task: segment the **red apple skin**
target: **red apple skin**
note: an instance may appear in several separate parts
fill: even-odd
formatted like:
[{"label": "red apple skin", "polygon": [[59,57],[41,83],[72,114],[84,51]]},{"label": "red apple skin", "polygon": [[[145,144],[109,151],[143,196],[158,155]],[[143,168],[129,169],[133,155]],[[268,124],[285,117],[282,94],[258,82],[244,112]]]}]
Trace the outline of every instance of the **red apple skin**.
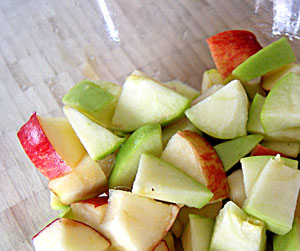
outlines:
[{"label": "red apple skin", "polygon": [[234,69],[248,58],[257,52],[262,48],[258,42],[255,35],[249,31],[243,30],[229,30],[217,34],[211,37],[206,40],[208,44],[211,53],[217,69],[221,76],[225,79],[231,74]]},{"label": "red apple skin", "polygon": [[292,158],[294,157],[289,156],[279,152],[273,150],[263,146],[264,145],[259,144],[252,150],[251,155],[252,156],[277,156],[275,155],[280,154],[281,157]]},{"label": "red apple skin", "polygon": [[50,179],[54,179],[69,173],[73,169],[65,162],[64,162],[55,150],[48,139],[39,122],[35,111],[31,116],[29,120],[20,128],[17,134],[19,140],[25,152],[29,158],[38,170],[46,177]]},{"label": "red apple skin", "polygon": [[207,187],[214,195],[210,202],[215,202],[229,197],[229,185],[224,168],[222,162],[213,148],[208,141],[197,133],[191,131],[186,130],[177,132],[180,136],[188,140],[189,144],[192,144],[192,148],[198,150],[194,151],[201,164],[202,171],[204,175],[207,182]]},{"label": "red apple skin", "polygon": [[103,205],[108,203],[108,196],[102,196],[100,197],[96,197],[80,201],[79,203],[86,203],[94,205],[95,209],[96,208]]}]

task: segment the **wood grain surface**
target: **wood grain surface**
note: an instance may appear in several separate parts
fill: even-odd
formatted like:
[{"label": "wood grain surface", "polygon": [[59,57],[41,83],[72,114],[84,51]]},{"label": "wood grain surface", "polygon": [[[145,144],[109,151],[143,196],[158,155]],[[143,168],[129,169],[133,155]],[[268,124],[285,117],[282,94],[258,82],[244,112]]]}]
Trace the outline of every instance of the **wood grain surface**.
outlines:
[{"label": "wood grain surface", "polygon": [[[34,110],[41,116],[63,116],[61,98],[74,84],[85,78],[93,79],[97,78],[122,84],[126,76],[135,69],[139,69],[160,80],[165,81],[177,78],[199,89],[202,78],[203,71],[214,66],[205,39],[213,34],[228,29],[248,29],[255,33],[263,46],[278,38],[271,37],[271,12],[255,14],[255,2],[250,0],[149,0],[143,1],[66,0],[1,0],[0,5],[0,122],[1,143],[0,148],[0,251],[22,250],[33,250],[30,239],[48,220],[58,214],[49,207],[49,192],[47,188],[47,181],[33,166],[23,151],[16,137],[17,130],[29,117]],[[294,41],[293,46],[299,59],[299,41]]]}]

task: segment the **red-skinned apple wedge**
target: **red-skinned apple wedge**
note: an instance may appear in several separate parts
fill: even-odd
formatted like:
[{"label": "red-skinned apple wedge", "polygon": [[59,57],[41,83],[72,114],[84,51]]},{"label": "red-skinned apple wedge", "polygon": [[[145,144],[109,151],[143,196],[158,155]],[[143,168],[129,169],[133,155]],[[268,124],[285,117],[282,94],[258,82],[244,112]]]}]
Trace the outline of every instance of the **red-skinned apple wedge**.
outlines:
[{"label": "red-skinned apple wedge", "polygon": [[252,156],[266,156],[264,155],[272,156],[276,156],[278,153],[282,157],[290,158],[290,156],[288,156],[282,153],[275,151],[264,146],[260,144],[259,144],[252,150],[251,155]]},{"label": "red-skinned apple wedge", "polygon": [[50,179],[56,178],[64,175],[72,171],[72,170],[77,164],[79,162],[85,151],[75,133],[69,123],[65,118],[46,118],[38,117],[34,112],[30,118],[20,129],[17,134],[20,142],[26,154],[39,171],[46,177]]},{"label": "red-skinned apple wedge", "polygon": [[58,218],[53,221],[44,228],[36,235],[32,239],[33,245],[36,251],[68,250],[73,250],[82,251],[86,250],[93,251],[99,251],[106,250],[110,246],[110,242],[102,235],[94,229],[83,223],[76,221],[64,218]]},{"label": "red-skinned apple wedge", "polygon": [[221,161],[212,146],[201,136],[197,133],[185,130],[178,132],[171,138],[161,156],[162,159],[172,164],[181,169],[188,174],[207,187],[214,195],[210,202],[213,202],[227,198],[229,195],[229,187],[225,172]]},{"label": "red-skinned apple wedge", "polygon": [[245,61],[247,58],[254,54],[262,48],[258,42],[254,34],[248,31],[242,30],[229,30],[217,34],[207,39],[207,42],[214,61],[218,71],[225,80],[238,65]]}]

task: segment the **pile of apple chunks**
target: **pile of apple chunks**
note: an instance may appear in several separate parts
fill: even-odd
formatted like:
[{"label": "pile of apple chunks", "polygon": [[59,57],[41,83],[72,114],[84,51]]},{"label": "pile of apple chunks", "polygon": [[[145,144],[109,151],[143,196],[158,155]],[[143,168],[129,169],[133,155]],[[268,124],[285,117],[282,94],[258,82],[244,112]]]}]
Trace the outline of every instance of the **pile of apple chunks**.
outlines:
[{"label": "pile of apple chunks", "polygon": [[51,198],[50,204],[53,209],[62,211],[57,218],[51,221],[32,239],[35,250],[98,250],[126,250],[133,251],[156,250],[210,250],[217,251],[252,250],[300,250],[300,206],[296,208],[300,182],[297,157],[300,151],[300,66],[294,63],[296,59],[287,39],[282,38],[263,48],[250,31],[231,30],[214,35],[207,40],[216,68],[204,72],[201,92],[177,80],[165,83],[161,83],[139,71],[134,71],[126,80],[122,87],[109,82],[85,80],[75,85],[63,98],[65,118],[46,118],[33,113],[29,120],[19,130],[18,137],[27,155],[39,171],[48,178]]}]

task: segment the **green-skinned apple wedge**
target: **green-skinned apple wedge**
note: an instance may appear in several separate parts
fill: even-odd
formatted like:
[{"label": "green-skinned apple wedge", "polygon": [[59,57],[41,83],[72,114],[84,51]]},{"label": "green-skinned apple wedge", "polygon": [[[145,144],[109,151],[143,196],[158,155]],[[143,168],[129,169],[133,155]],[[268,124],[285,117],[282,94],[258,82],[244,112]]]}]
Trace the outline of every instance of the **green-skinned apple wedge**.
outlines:
[{"label": "green-skinned apple wedge", "polygon": [[212,202],[228,198],[229,194],[229,190],[227,178],[221,161],[214,149],[205,138],[194,132],[183,130],[185,131],[180,131],[173,135],[161,155],[161,159],[179,168],[187,174],[208,188],[214,195],[211,201]]},{"label": "green-skinned apple wedge", "polygon": [[145,124],[154,123],[165,125],[174,121],[183,115],[184,111],[190,106],[191,100],[166,87],[162,84],[150,78],[136,75],[130,75],[126,80],[122,88],[122,91],[117,103],[114,115],[112,121],[112,128],[124,131],[133,131]]},{"label": "green-skinned apple wedge", "polygon": [[293,63],[296,59],[292,49],[287,39],[286,38],[282,38],[262,49],[250,57],[234,69],[232,73],[235,77],[243,82],[247,82],[279,68],[287,64]]},{"label": "green-skinned apple wedge", "polygon": [[185,251],[195,251],[193,250],[205,251],[209,250],[212,235],[214,226],[214,220],[213,220],[209,218],[193,214],[189,214],[189,221],[185,227],[181,239],[182,244]]},{"label": "green-skinned apple wedge", "polygon": [[235,204],[229,200],[225,205],[217,217],[216,222],[214,228],[210,249],[212,251],[223,251],[227,250],[234,251],[241,251],[239,250],[248,251],[261,251],[265,250],[266,240],[266,230],[264,222],[257,219],[253,217],[249,216]]},{"label": "green-skinned apple wedge", "polygon": [[109,188],[131,188],[136,175],[139,163],[140,157],[142,153],[150,153],[160,157],[163,148],[162,141],[162,137],[161,128],[159,124],[151,124],[142,126],[131,135],[121,148],[117,154],[115,164],[109,178]]},{"label": "green-skinned apple wedge", "polygon": [[212,192],[203,185],[193,178],[185,173],[180,169],[152,155],[146,154],[142,154],[140,161],[138,171],[133,186],[132,192],[135,194],[146,197],[173,203],[182,204],[193,207],[200,208],[207,204],[213,196]]},{"label": "green-skinned apple wedge", "polygon": [[110,243],[105,237],[95,230],[87,225],[86,224],[65,218],[58,218],[52,222],[44,228],[36,235],[32,239],[33,245],[36,251],[68,250],[69,251],[81,250],[98,251],[103,251],[107,249],[110,245]]},{"label": "green-skinned apple wedge", "polygon": [[238,80],[234,80],[210,96],[188,109],[185,113],[188,118],[197,128],[213,137],[223,139],[230,139],[246,135],[246,126],[248,118],[248,97],[242,85]]},{"label": "green-skinned apple wedge", "polygon": [[[253,156],[251,157],[247,157],[240,160],[242,167],[245,190],[246,195],[248,196],[260,173],[263,169],[264,167],[271,158],[274,158],[274,156]],[[298,169],[298,161],[296,160],[285,158],[281,158],[286,166],[290,166],[289,167],[294,169]]]},{"label": "green-skinned apple wedge", "polygon": [[172,80],[172,81],[164,83],[165,86],[188,98],[188,99],[193,100],[197,98],[200,94],[200,91],[199,91],[192,87],[186,84],[179,80]]},{"label": "green-skinned apple wedge", "polygon": [[226,141],[215,146],[214,147],[215,150],[223,163],[224,169],[226,171],[230,170],[235,164],[239,162],[240,159],[250,153],[253,148],[263,139],[263,135],[249,135],[241,137],[228,141]]},{"label": "green-skinned apple wedge", "polygon": [[284,165],[284,161],[278,155],[274,159],[270,159],[266,164],[260,173],[249,194],[243,206],[243,209],[246,213],[264,221],[267,229],[276,234],[283,235],[291,231],[294,215],[300,184],[300,171],[296,170]]},{"label": "green-skinned apple wedge", "polygon": [[267,96],[262,108],[260,117],[262,126],[266,132],[271,132],[289,128],[300,127],[300,114],[299,110],[300,106],[300,75],[290,72],[277,83],[272,89]]},{"label": "green-skinned apple wedge", "polygon": [[136,251],[145,250],[151,250],[155,248],[164,237],[171,227],[177,216],[179,209],[179,207],[175,205],[170,205],[147,198],[142,197],[131,193],[119,190],[110,190],[109,195],[109,203],[106,214],[102,223],[100,226],[101,232],[111,240],[112,246],[120,250]]},{"label": "green-skinned apple wedge", "polygon": [[90,119],[86,116],[75,109],[67,106],[64,107],[64,112],[69,121],[77,135],[92,159],[96,160],[100,160],[112,153],[119,148],[121,144],[125,141],[125,138],[121,138],[117,136],[107,129],[101,126]]},{"label": "green-skinned apple wedge", "polygon": [[[83,80],[72,87],[64,97],[63,96],[62,102],[66,105],[74,108],[81,112],[99,124],[105,127],[109,126],[111,122],[118,96],[119,95],[117,91],[113,90],[108,91],[99,83],[97,84],[93,82],[87,80]],[[117,95],[112,94],[116,93]]]}]

